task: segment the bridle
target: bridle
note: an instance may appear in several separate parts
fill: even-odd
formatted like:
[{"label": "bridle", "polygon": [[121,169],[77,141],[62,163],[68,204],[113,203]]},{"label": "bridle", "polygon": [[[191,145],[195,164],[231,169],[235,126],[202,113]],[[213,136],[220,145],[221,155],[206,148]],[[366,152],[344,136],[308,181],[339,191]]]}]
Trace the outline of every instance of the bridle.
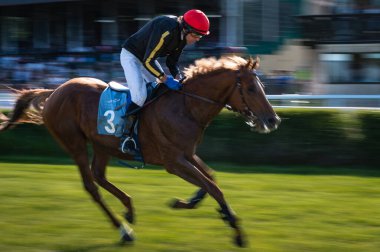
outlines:
[{"label": "bridle", "polygon": [[[235,72],[237,73],[237,74],[235,86],[231,93],[235,92],[236,88],[238,89],[240,96],[241,99],[244,106],[244,107],[243,111],[240,111],[234,108],[230,105],[226,103],[223,103],[216,101],[210,99],[202,96],[197,95],[193,93],[186,92],[185,90],[177,90],[176,92],[205,102],[216,105],[224,107],[229,110],[235,112],[254,118],[257,118],[254,114],[249,108],[243,93],[243,90],[241,80],[241,71],[239,70]],[[256,72],[253,72],[254,76],[258,79]],[[260,85],[262,85],[261,83],[260,81]]]}]

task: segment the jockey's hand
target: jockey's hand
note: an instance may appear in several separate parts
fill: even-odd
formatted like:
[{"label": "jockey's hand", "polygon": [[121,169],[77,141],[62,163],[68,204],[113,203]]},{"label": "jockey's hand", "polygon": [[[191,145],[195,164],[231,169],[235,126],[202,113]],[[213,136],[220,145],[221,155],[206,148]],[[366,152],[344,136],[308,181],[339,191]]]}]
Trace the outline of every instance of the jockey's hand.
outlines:
[{"label": "jockey's hand", "polygon": [[183,79],[183,75],[180,73],[178,73],[175,77],[176,80],[180,80]]},{"label": "jockey's hand", "polygon": [[182,88],[182,84],[177,80],[175,79],[170,75],[168,75],[166,80],[165,83],[168,88],[174,90],[180,90]]}]

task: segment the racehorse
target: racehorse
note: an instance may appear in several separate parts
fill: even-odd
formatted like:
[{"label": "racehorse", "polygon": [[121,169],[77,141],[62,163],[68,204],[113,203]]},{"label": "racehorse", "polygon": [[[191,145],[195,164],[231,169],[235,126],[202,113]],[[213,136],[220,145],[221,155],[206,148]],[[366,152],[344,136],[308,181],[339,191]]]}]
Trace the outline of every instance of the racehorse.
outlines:
[{"label": "racehorse", "polygon": [[[176,175],[198,187],[198,191],[188,200],[176,200],[171,207],[193,209],[208,194],[216,200],[220,207],[220,215],[234,230],[234,241],[239,246],[245,245],[245,239],[237,217],[228,204],[221,190],[214,180],[213,171],[196,154],[196,149],[207,127],[215,116],[226,106],[243,116],[250,127],[261,133],[268,133],[278,127],[280,120],[265,96],[264,88],[255,71],[259,64],[258,59],[245,59],[235,56],[229,57],[200,59],[184,71],[186,77],[181,91],[168,91],[140,112],[139,137],[143,156],[146,163],[164,166],[169,173]],[[119,150],[120,139],[113,136],[98,135],[97,130],[97,114],[100,95],[107,86],[103,81],[92,78],[81,77],[69,80],[54,90],[48,89],[21,90],[11,117],[2,123],[0,131],[10,128],[21,122],[38,123],[44,124],[52,135],[71,156],[78,166],[85,188],[110,219],[114,226],[121,231],[122,241],[134,241],[133,233],[126,223],[119,221],[105,203],[98,191],[97,184],[118,198],[126,208],[125,219],[130,223],[134,223],[134,210],[130,197],[106,179],[106,166],[111,156],[126,160],[133,158]],[[87,150],[87,142],[92,143],[93,157],[90,165]]]}]

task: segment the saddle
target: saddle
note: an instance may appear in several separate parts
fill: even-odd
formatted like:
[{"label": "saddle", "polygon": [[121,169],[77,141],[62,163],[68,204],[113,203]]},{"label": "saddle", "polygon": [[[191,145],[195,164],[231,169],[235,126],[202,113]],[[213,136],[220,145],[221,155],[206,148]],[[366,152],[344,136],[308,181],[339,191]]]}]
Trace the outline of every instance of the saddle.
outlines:
[{"label": "saddle", "polygon": [[[106,89],[102,92],[99,103],[98,109],[97,128],[98,134],[105,135],[110,135],[121,138],[121,143],[120,150],[125,153],[127,153],[126,149],[134,149],[135,152],[129,154],[133,155],[135,160],[143,161],[138,140],[138,133],[139,117],[137,111],[136,120],[130,125],[128,125],[128,116],[126,113],[129,106],[132,102],[129,88],[111,80]],[[147,98],[144,107],[156,97],[165,92],[164,90],[167,89],[164,85],[159,85],[155,82],[150,82],[146,84],[147,90]]]}]

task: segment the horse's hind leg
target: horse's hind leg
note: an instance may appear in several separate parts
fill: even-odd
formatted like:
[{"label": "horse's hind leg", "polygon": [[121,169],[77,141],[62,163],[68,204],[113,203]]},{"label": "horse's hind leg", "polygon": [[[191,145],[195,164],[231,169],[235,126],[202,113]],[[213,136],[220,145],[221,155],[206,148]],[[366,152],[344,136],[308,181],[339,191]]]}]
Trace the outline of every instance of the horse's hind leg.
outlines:
[{"label": "horse's hind leg", "polygon": [[87,152],[85,155],[79,155],[74,157],[74,159],[78,165],[83,182],[85,188],[89,193],[92,197],[95,202],[99,205],[110,219],[114,226],[119,229],[121,233],[121,237],[123,241],[133,241],[134,239],[131,229],[126,225],[120,222],[106,205],[103,200],[94,181],[89,165]]},{"label": "horse's hind leg", "polygon": [[86,190],[92,197],[95,202],[101,206],[101,207],[109,217],[111,221],[116,228],[120,228],[120,223],[117,219],[108,208],[103,201],[96,185],[95,185],[91,171],[89,167],[88,159],[87,155],[78,155],[74,157],[74,159],[78,166],[82,179],[84,187]]},{"label": "horse's hind leg", "polygon": [[122,191],[106,179],[106,166],[108,162],[108,156],[100,151],[96,151],[94,147],[94,154],[92,164],[92,172],[97,183],[102,187],[119,199],[123,205],[128,209],[125,215],[126,220],[130,223],[134,223],[134,212],[131,197]]},{"label": "horse's hind leg", "polygon": [[78,131],[71,129],[70,132],[70,137],[64,137],[67,135],[60,132],[58,132],[50,127],[48,127],[50,131],[66,150],[67,150],[74,160],[78,167],[81,175],[84,187],[88,193],[92,196],[93,200],[97,203],[110,219],[113,225],[120,230],[123,241],[130,241],[134,240],[131,229],[119,221],[105,203],[102,198],[95,183],[89,164],[87,149],[86,140],[82,134]]},{"label": "horse's hind leg", "polygon": [[[175,199],[171,205],[171,207],[178,209],[191,209],[196,208],[199,203],[204,199],[207,194],[207,193],[204,189],[200,188],[195,192],[191,198],[187,200]],[[194,155],[188,160],[197,168],[208,178],[214,182],[216,182],[214,177],[213,174],[213,170],[204,163],[197,155]]]}]

